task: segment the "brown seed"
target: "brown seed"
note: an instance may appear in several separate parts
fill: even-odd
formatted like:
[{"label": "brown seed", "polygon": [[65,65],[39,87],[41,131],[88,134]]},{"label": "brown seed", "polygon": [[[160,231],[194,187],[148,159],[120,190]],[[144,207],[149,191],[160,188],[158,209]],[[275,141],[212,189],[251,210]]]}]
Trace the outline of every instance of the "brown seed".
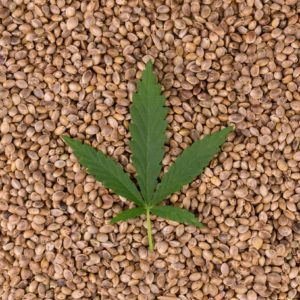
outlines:
[{"label": "brown seed", "polygon": [[263,240],[259,237],[255,237],[252,239],[252,243],[253,247],[257,249],[258,250],[262,247],[263,243]]},{"label": "brown seed", "polygon": [[68,30],[72,30],[75,29],[78,25],[78,18],[76,17],[72,17],[68,19],[66,23],[67,27]]},{"label": "brown seed", "polygon": [[277,162],[277,166],[280,171],[286,172],[288,170],[288,166],[286,162],[282,159],[279,159]]},{"label": "brown seed", "polygon": [[24,80],[17,80],[16,82],[16,86],[21,89],[24,89],[28,87],[28,85],[26,81]]},{"label": "brown seed", "polygon": [[80,84],[79,84],[75,82],[71,82],[69,85],[69,89],[74,92],[78,92],[81,91],[81,87]]},{"label": "brown seed", "polygon": [[287,226],[280,226],[278,230],[278,231],[281,235],[285,237],[290,235],[292,232],[291,228]]},{"label": "brown seed", "polygon": [[294,153],[293,158],[294,160],[299,161],[300,161],[300,151],[298,151]]},{"label": "brown seed", "polygon": [[99,127],[95,125],[91,125],[87,127],[86,132],[86,133],[90,135],[94,135],[98,133],[99,131]]},{"label": "brown seed", "polygon": [[227,276],[228,275],[230,270],[229,271],[229,267],[227,263],[223,263],[221,266],[221,272],[223,276]]},{"label": "brown seed", "polygon": [[85,72],[82,77],[82,83],[84,84],[88,84],[90,81],[93,75],[91,71],[89,70]]},{"label": "brown seed", "polygon": [[9,133],[10,128],[8,123],[4,121],[1,125],[0,128],[0,130],[2,134],[6,134]]},{"label": "brown seed", "polygon": [[245,41],[247,44],[251,44],[255,42],[256,38],[256,35],[254,31],[249,31],[245,36]]},{"label": "brown seed", "polygon": [[33,222],[37,224],[44,224],[45,222],[45,218],[43,216],[37,215],[33,217]]},{"label": "brown seed", "polygon": [[20,171],[24,170],[25,166],[25,165],[24,161],[18,158],[15,162],[16,166],[16,169]]},{"label": "brown seed", "polygon": [[84,291],[80,290],[77,290],[73,291],[71,296],[72,296],[73,299],[79,299],[83,297],[84,295]]},{"label": "brown seed", "polygon": [[160,252],[161,256],[162,254],[166,254],[166,252],[168,248],[168,244],[166,242],[163,241],[158,243],[157,242],[156,247],[159,254]]},{"label": "brown seed", "polygon": [[112,225],[105,225],[101,227],[99,231],[102,233],[109,233],[113,232],[114,228],[114,226]]},{"label": "brown seed", "polygon": [[8,203],[3,200],[1,200],[0,203],[0,210],[2,211],[6,211],[8,208]]},{"label": "brown seed", "polygon": [[281,278],[280,274],[276,273],[273,272],[273,273],[268,274],[267,276],[267,280],[271,282],[272,283],[277,283],[281,282]]},{"label": "brown seed", "polygon": [[241,187],[235,190],[234,193],[236,197],[240,198],[244,198],[248,195],[248,191],[246,186],[242,187]]},{"label": "brown seed", "polygon": [[51,120],[45,120],[44,124],[44,128],[49,131],[54,131],[55,129],[55,123]]},{"label": "brown seed", "polygon": [[258,299],[257,296],[256,292],[252,290],[249,290],[247,293],[247,300],[257,300]]},{"label": "brown seed", "polygon": [[293,110],[297,112],[300,112],[300,100],[298,101],[299,100],[295,101],[292,101],[290,104],[290,105],[292,109]]},{"label": "brown seed", "polygon": [[74,7],[70,6],[66,8],[66,16],[69,18],[73,17],[75,15],[76,11],[76,9]]},{"label": "brown seed", "polygon": [[52,197],[53,201],[58,201],[63,199],[65,195],[65,193],[61,191],[58,191],[54,193]]},{"label": "brown seed", "polygon": [[34,185],[34,189],[38,194],[43,195],[45,193],[45,189],[44,185],[40,182],[36,182]]},{"label": "brown seed", "polygon": [[219,178],[215,176],[214,175],[211,179],[212,184],[216,186],[220,186],[221,184],[221,182]]},{"label": "brown seed", "polygon": [[244,116],[241,116],[243,115],[236,113],[238,114],[233,114],[229,116],[229,121],[233,123],[238,123],[244,120]]},{"label": "brown seed", "polygon": [[201,277],[201,273],[194,273],[189,276],[189,280],[194,281],[199,281]]},{"label": "brown seed", "polygon": [[245,294],[247,291],[247,287],[241,284],[238,285],[234,288],[237,294]]},{"label": "brown seed", "polygon": [[250,96],[254,98],[254,99],[258,99],[262,98],[263,94],[263,91],[259,88],[253,88],[250,93]]},{"label": "brown seed", "polygon": [[91,34],[97,37],[98,37],[102,36],[102,32],[100,28],[96,25],[91,25],[89,29],[90,29]]},{"label": "brown seed", "polygon": [[54,164],[55,167],[60,169],[65,167],[66,163],[64,160],[57,160]]}]

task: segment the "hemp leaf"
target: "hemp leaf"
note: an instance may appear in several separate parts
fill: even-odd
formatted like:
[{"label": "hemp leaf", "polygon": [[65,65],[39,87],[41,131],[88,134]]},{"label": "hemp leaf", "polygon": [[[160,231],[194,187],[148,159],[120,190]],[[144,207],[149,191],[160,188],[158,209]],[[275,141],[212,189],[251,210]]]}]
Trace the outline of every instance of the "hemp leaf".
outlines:
[{"label": "hemp leaf", "polygon": [[137,187],[130,178],[123,170],[122,166],[102,152],[67,136],[63,137],[64,141],[69,145],[81,164],[86,168],[88,173],[92,175],[105,186],[118,194],[135,203],[137,207],[123,211],[113,218],[111,222],[125,221],[146,214],[149,250],[153,250],[151,214],[161,217],[201,228],[203,225],[194,214],[185,209],[168,205],[164,206],[159,205],[167,196],[178,191],[185,185],[191,182],[196,176],[200,175],[203,170],[220,150],[220,146],[226,141],[226,137],[232,131],[232,127],[228,127],[209,135],[198,141],[194,142],[191,146],[184,150],[170,167],[167,173],[162,176],[160,184],[158,182],[160,173],[162,168],[161,164],[164,154],[165,133],[167,125],[166,119],[167,109],[164,105],[165,100],[153,71],[152,61],[148,61],[147,65],[137,86],[137,91],[134,95],[130,111],[132,120],[129,129],[132,136],[130,144],[133,164],[136,170]]}]

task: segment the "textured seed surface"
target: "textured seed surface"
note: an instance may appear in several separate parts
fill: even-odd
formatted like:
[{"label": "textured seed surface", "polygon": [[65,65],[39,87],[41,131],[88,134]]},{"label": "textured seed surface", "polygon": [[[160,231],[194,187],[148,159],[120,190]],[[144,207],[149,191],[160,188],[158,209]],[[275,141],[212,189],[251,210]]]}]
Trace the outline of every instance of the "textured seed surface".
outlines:
[{"label": "textured seed surface", "polygon": [[[2,299],[13,300],[45,299],[142,300],[206,300],[237,299],[241,300],[300,299],[300,66],[300,4],[298,0],[184,1],[164,0],[48,1],[0,0],[0,293]],[[165,201],[191,210],[206,226],[202,230],[153,217],[154,253],[148,253],[146,223],[144,217],[113,225],[109,224],[110,218],[130,205],[88,175],[62,140],[61,135],[72,136],[95,146],[111,156],[133,175],[129,145],[130,106],[135,86],[148,59],[154,60],[154,69],[167,99],[168,121],[166,152],[162,165],[165,172],[180,153],[194,141],[229,124],[235,127],[221,151],[199,177]]]}]

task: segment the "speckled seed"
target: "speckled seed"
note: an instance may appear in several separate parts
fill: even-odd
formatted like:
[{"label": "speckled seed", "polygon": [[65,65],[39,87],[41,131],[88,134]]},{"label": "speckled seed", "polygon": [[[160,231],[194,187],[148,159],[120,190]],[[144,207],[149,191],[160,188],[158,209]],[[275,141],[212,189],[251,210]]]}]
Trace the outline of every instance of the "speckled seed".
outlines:
[{"label": "speckled seed", "polygon": [[16,80],[16,86],[21,89],[24,89],[28,87],[28,85],[26,81],[24,80]]},{"label": "speckled seed", "polygon": [[97,37],[100,37],[102,35],[102,31],[101,30],[97,25],[91,25],[89,29],[90,29],[91,34]]},{"label": "speckled seed", "polygon": [[160,242],[156,244],[156,248],[158,252],[158,253],[162,254],[166,254],[166,252],[168,248],[168,243],[161,241],[163,242]]},{"label": "speckled seed", "polygon": [[290,104],[292,109],[297,112],[300,112],[300,100],[298,101],[292,101]]},{"label": "speckled seed", "polygon": [[84,291],[80,290],[77,290],[73,291],[71,296],[72,296],[73,299],[79,299],[83,297],[84,295]]},{"label": "speckled seed", "polygon": [[25,165],[24,161],[18,158],[15,163],[16,165],[16,169],[20,171],[24,170],[25,166]]},{"label": "speckled seed", "polygon": [[48,131],[54,131],[55,129],[55,123],[51,120],[45,120],[44,125],[45,129]]},{"label": "speckled seed", "polygon": [[66,23],[67,27],[68,30],[72,30],[76,28],[78,25],[78,18],[76,17],[72,17],[66,21],[68,22]]},{"label": "speckled seed", "polygon": [[0,130],[2,134],[6,134],[9,133],[10,128],[8,123],[4,121],[1,125],[0,128]]},{"label": "speckled seed", "polygon": [[281,235],[285,237],[290,235],[292,231],[290,227],[286,226],[280,226],[278,229],[278,231]]},{"label": "speckled seed", "polygon": [[44,224],[45,222],[45,218],[43,216],[37,215],[33,217],[33,222],[37,224]]},{"label": "speckled seed", "polygon": [[256,35],[254,31],[249,31],[245,36],[245,41],[247,44],[251,44],[255,42],[256,38]]},{"label": "speckled seed", "polygon": [[235,190],[234,193],[236,197],[243,198],[247,196],[248,195],[248,191],[246,187],[244,186],[245,187],[241,187]]},{"label": "speckled seed", "polygon": [[90,125],[88,128],[87,126],[86,133],[90,135],[94,135],[98,133],[99,131],[99,127],[95,125]]},{"label": "speckled seed", "polygon": [[252,243],[253,247],[257,249],[258,250],[262,247],[263,243],[263,240],[259,237],[255,237],[252,239]]},{"label": "speckled seed", "polygon": [[263,94],[263,91],[259,88],[253,88],[250,93],[250,96],[254,98],[254,99],[258,99],[262,98]]},{"label": "speckled seed", "polygon": [[63,160],[57,160],[54,164],[55,167],[61,169],[59,168],[64,168],[66,164],[67,163]]},{"label": "speckled seed", "polygon": [[288,166],[284,160],[283,159],[279,159],[277,162],[277,166],[280,171],[286,172],[288,170]]},{"label": "speckled seed", "polygon": [[100,230],[101,233],[109,233],[113,232],[114,228],[114,226],[112,225],[105,225],[101,227]]},{"label": "speckled seed", "polygon": [[247,293],[247,300],[257,300],[258,298],[256,292],[252,290],[249,290]]},{"label": "speckled seed", "polygon": [[238,123],[244,120],[244,116],[238,113],[237,114],[233,114],[229,116],[229,121],[233,123]]},{"label": "speckled seed", "polygon": [[38,194],[43,195],[45,192],[45,186],[40,182],[36,182],[34,185],[34,189]]},{"label": "speckled seed", "polygon": [[296,161],[300,161],[300,151],[296,152],[295,152],[293,156],[293,159]]}]

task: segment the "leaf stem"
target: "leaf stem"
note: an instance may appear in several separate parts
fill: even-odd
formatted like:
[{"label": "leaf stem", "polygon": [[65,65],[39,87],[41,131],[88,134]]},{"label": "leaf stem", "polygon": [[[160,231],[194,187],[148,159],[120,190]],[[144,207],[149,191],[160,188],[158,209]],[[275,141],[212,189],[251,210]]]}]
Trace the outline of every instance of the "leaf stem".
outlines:
[{"label": "leaf stem", "polygon": [[146,211],[147,225],[148,241],[149,250],[152,252],[153,251],[153,247],[152,230],[152,226],[150,216],[150,210],[148,207]]}]

